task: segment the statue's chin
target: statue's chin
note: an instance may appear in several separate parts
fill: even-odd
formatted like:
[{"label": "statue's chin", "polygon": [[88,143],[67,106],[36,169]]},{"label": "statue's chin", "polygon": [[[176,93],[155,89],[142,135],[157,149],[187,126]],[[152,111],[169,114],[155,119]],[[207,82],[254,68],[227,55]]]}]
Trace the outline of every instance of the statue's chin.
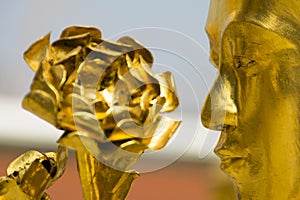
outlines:
[{"label": "statue's chin", "polygon": [[222,161],[220,166],[221,170],[229,176],[232,181],[233,185],[234,185],[237,196],[241,196],[243,188],[242,185],[248,184],[244,182],[247,181],[242,178],[248,171],[249,171],[246,159],[242,158],[230,158],[224,159],[221,158]]}]

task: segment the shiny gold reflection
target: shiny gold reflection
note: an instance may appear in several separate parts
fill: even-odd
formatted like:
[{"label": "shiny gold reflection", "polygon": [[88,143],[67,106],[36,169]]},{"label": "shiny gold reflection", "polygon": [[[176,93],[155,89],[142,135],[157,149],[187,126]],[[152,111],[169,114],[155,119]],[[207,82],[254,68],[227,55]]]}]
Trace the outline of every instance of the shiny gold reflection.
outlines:
[{"label": "shiny gold reflection", "polygon": [[76,149],[80,177],[85,199],[124,199],[133,180],[138,176],[136,172],[126,171],[133,164],[146,149],[157,150],[163,148],[176,130],[181,122],[161,115],[161,113],[173,111],[179,103],[173,78],[171,71],[159,74],[154,74],[151,69],[153,58],[150,52],[138,42],[129,37],[123,37],[114,43],[103,39],[99,30],[92,27],[73,26],[65,29],[57,41],[50,43],[50,34],[45,35],[36,42],[24,53],[24,57],[29,66],[36,72],[30,91],[23,100],[23,107],[56,127],[65,131],[58,144]]},{"label": "shiny gold reflection", "polygon": [[39,199],[46,200],[51,198],[44,191],[51,186],[57,179],[61,177],[65,170],[66,165],[68,157],[68,152],[65,147],[59,146],[57,153],[50,152],[43,154],[37,151],[32,150],[24,153],[17,158],[11,163],[7,169],[7,177],[0,177],[0,200],[11,200],[15,199],[26,200],[37,200]]},{"label": "shiny gold reflection", "polygon": [[222,0],[211,0],[210,8],[206,28],[210,40],[211,50],[211,60],[218,70],[219,74],[202,110],[202,123],[208,128],[222,131],[220,139],[215,151],[222,161],[221,167],[232,179],[237,189],[237,199],[277,200],[300,199],[300,150],[299,146],[300,132],[299,112],[300,108],[300,33],[300,2],[295,0]]}]

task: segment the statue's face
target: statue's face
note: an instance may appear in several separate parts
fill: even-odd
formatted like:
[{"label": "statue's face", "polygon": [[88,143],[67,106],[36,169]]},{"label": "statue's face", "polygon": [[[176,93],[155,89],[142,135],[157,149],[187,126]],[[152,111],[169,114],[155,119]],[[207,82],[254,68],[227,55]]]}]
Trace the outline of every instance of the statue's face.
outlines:
[{"label": "statue's face", "polygon": [[[228,13],[228,19],[220,19],[220,17],[209,17],[207,24],[207,33],[210,39],[211,47],[211,60],[218,69],[219,74],[202,110],[202,123],[208,128],[222,131],[219,141],[214,151],[221,159],[221,168],[232,177],[240,192],[247,191],[248,199],[258,199],[264,194],[277,195],[278,199],[289,199],[287,195],[294,195],[285,191],[290,190],[299,191],[300,156],[300,127],[299,123],[300,115],[300,56],[298,47],[291,41],[271,31],[266,27],[262,27],[241,18],[233,18],[232,13]],[[217,14],[227,12],[221,10],[215,11],[209,10]]]}]

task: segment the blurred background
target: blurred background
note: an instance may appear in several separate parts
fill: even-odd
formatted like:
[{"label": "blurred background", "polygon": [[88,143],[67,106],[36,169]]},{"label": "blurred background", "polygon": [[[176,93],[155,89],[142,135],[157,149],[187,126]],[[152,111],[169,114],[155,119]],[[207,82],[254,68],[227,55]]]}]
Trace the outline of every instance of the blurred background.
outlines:
[{"label": "blurred background", "polygon": [[[206,129],[201,125],[200,118],[201,107],[217,73],[216,69],[209,63],[208,55],[209,49],[208,40],[204,30],[210,1],[188,0],[184,1],[176,0],[153,1],[130,0],[118,1],[114,0],[106,1],[88,0],[84,1],[74,0],[32,0],[20,1],[12,0],[3,2],[0,8],[0,24],[1,30],[0,45],[0,60],[1,64],[0,81],[0,141],[1,175],[5,175],[5,170],[8,164],[19,154],[30,149],[36,149],[42,151],[55,151],[56,143],[62,132],[21,108],[21,103],[23,98],[29,90],[34,73],[26,64],[23,59],[23,53],[33,42],[51,31],[51,41],[57,40],[63,28],[75,25],[95,26],[101,30],[104,38],[111,40],[117,40],[120,36],[128,35],[138,40],[152,51],[155,61],[153,68],[154,72],[170,71],[174,74],[181,105],[175,112],[168,115],[183,121],[181,126],[165,149],[157,152],[146,152],[139,163],[134,167],[142,173],[142,177],[135,182],[129,195],[128,199],[202,199],[206,200],[215,199],[232,199],[233,192],[232,187],[228,180],[218,169],[218,160],[214,155],[212,150],[220,134]],[[54,199],[63,199],[67,197],[71,199],[82,199],[80,189],[79,180],[76,174],[76,164],[72,155],[67,172],[59,182],[49,192]]]}]

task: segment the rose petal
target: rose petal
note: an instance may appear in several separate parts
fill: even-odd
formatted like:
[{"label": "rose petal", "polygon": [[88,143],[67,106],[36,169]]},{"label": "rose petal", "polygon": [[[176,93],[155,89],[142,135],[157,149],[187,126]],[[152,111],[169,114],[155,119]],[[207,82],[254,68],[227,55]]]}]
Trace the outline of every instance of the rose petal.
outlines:
[{"label": "rose petal", "polygon": [[48,34],[42,37],[28,48],[28,50],[26,50],[24,54],[24,58],[27,63],[31,68],[33,71],[37,71],[40,66],[41,62],[47,58],[49,58],[50,42],[50,33],[48,33]]}]

